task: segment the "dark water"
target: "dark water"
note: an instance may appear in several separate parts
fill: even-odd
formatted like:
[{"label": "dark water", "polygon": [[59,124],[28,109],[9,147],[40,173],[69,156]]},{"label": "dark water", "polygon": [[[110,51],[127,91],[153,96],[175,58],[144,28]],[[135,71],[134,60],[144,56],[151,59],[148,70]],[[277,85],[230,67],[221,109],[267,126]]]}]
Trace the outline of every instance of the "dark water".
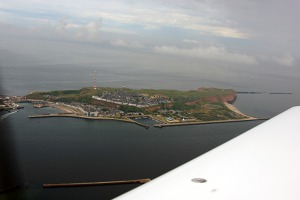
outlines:
[{"label": "dark water", "polygon": [[[2,122],[2,128],[8,128],[7,132],[1,134],[10,134],[13,139],[16,154],[23,183],[27,182],[28,189],[22,189],[19,193],[30,199],[111,199],[139,185],[106,186],[73,188],[42,189],[42,183],[80,182],[148,178],[154,178],[196,157],[225,142],[256,125],[261,122],[249,122],[195,126],[176,127],[159,129],[151,127],[147,129],[128,123],[109,121],[98,121],[64,118],[30,119],[26,116],[36,113],[58,112],[53,108],[35,109],[29,104],[24,104],[25,109],[11,115]],[[145,120],[141,122],[152,125],[156,122],[151,120]]]},{"label": "dark water", "polygon": [[[79,182],[134,179],[145,178],[154,178],[206,152],[256,126],[263,121],[220,124],[176,127],[158,129],[151,127],[147,129],[128,123],[109,121],[93,121],[78,119],[63,118],[29,119],[28,115],[39,113],[60,112],[51,108],[35,109],[29,104],[24,104],[25,108],[14,114],[10,115],[1,122],[0,146],[1,166],[6,166],[7,170],[2,172],[3,180],[8,176],[12,181],[22,184],[22,189],[6,194],[0,195],[0,199],[76,199],[110,199],[132,189],[139,185],[127,185],[69,188],[43,189],[41,184],[48,183]],[[93,68],[51,68],[45,67],[39,68],[24,68],[20,67],[12,68],[2,68],[1,75],[2,75],[1,86],[4,92],[11,95],[23,95],[30,91],[35,90],[76,89],[92,85]],[[125,72],[121,70],[117,72],[97,68],[98,86],[120,87],[125,83],[129,87],[189,89],[205,86],[221,87],[245,91],[263,91],[260,87],[253,88],[241,83],[224,83],[195,78],[191,79],[184,77],[147,74],[145,73],[137,75],[133,71]],[[235,105],[244,113],[258,117],[272,117],[293,106],[300,105],[300,98],[299,91],[284,91],[294,93],[293,95],[249,94],[239,94]],[[155,122],[150,120],[141,121],[152,126]],[[275,86],[274,90],[265,92],[278,92]]]}]

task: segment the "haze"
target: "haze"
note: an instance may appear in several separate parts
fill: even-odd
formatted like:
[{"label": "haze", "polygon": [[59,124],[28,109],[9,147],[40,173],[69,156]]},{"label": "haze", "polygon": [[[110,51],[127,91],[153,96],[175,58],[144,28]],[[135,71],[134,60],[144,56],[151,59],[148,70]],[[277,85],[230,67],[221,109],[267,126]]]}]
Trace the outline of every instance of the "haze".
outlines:
[{"label": "haze", "polygon": [[50,68],[54,66],[85,67],[140,74],[161,74],[177,76],[181,76],[187,79],[205,79],[217,82],[226,82],[232,85],[244,84],[254,88],[277,89],[281,91],[296,91],[300,82],[299,55],[299,46],[300,25],[297,21],[300,17],[299,9],[300,2],[295,0],[283,1],[242,1],[238,0],[218,1],[211,0],[195,1],[188,0],[182,1],[154,1],[132,0],[112,1],[90,0],[83,1],[75,0],[54,0],[50,1],[34,0],[1,0],[0,5],[0,62],[1,68],[19,67],[27,67]]}]

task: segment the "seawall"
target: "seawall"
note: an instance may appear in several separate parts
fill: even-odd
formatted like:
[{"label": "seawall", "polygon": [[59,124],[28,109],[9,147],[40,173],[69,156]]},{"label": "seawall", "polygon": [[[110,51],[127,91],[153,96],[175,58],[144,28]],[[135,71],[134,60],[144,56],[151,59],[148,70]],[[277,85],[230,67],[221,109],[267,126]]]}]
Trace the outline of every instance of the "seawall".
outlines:
[{"label": "seawall", "polygon": [[179,126],[196,125],[200,125],[211,124],[228,123],[233,123],[249,121],[267,120],[269,119],[267,118],[249,118],[247,119],[231,120],[224,120],[214,121],[192,122],[176,123],[159,124],[155,124],[154,127],[160,128],[167,127]]},{"label": "seawall", "polygon": [[93,120],[108,120],[119,121],[123,122],[132,123],[143,127],[148,129],[149,127],[148,125],[137,122],[128,118],[122,118],[104,117],[90,117],[81,115],[71,114],[60,113],[58,114],[51,114],[33,115],[27,117],[30,118],[43,118],[58,117],[62,117],[77,118]]}]

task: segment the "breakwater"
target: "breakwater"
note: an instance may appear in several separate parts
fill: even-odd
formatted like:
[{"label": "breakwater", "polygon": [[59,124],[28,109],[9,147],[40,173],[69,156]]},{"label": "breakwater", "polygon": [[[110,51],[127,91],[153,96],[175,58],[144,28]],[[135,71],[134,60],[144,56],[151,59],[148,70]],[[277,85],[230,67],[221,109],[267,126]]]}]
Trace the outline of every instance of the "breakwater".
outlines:
[{"label": "breakwater", "polygon": [[[60,117],[64,117],[77,118],[93,120],[109,120],[118,121],[136,124],[136,125],[141,126],[147,129],[149,128],[149,125],[144,124],[133,120],[127,117],[123,118],[103,117],[91,117],[69,113],[60,113],[56,114],[46,114],[32,115],[27,117],[32,119],[37,118],[41,118]],[[233,123],[249,121],[267,120],[270,118],[247,118],[245,119],[229,120],[225,120],[205,121],[188,122],[168,123],[163,123],[155,124],[154,127],[158,128],[169,127],[178,126],[199,125],[210,124],[229,123]],[[143,116],[149,118],[154,119],[150,116]]]},{"label": "breakwater", "polygon": [[131,123],[141,126],[147,129],[149,128],[149,126],[145,124],[140,123],[128,118],[123,118],[105,117],[92,117],[81,115],[79,115],[71,113],[59,113],[57,114],[47,114],[31,115],[27,117],[30,118],[41,118],[58,117],[62,117],[77,118],[93,120],[107,120],[120,121],[124,122]]},{"label": "breakwater", "polygon": [[207,121],[189,122],[175,123],[157,124],[154,125],[154,127],[159,128],[168,127],[179,126],[196,125],[212,124],[227,123],[233,123],[249,121],[267,120],[270,118],[249,118],[247,119],[229,120],[225,120]]},{"label": "breakwater", "polygon": [[130,184],[143,184],[148,182],[152,180],[148,178],[146,179],[129,180],[113,181],[95,182],[90,182],[72,183],[66,183],[48,184],[43,184],[43,188],[50,188],[67,187],[76,187],[93,186],[110,185]]}]

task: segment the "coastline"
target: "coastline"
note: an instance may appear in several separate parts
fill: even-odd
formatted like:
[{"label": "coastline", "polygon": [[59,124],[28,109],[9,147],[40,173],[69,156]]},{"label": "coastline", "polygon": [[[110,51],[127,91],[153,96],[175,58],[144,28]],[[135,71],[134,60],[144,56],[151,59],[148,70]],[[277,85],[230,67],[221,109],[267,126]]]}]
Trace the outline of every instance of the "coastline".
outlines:
[{"label": "coastline", "polygon": [[209,124],[226,123],[232,123],[249,121],[264,120],[269,120],[266,118],[258,118],[247,115],[243,113],[234,106],[234,105],[227,102],[224,102],[224,105],[233,112],[234,112],[246,118],[238,119],[219,120],[205,121],[198,121],[188,122],[184,122],[166,123],[156,124],[153,126],[159,128],[176,126],[197,125]]},{"label": "coastline", "polygon": [[[70,108],[63,105],[59,105],[51,103],[50,102],[49,106],[60,110],[64,112],[65,113],[51,114],[47,114],[37,115],[27,116],[30,118],[38,118],[59,117],[66,117],[77,118],[93,120],[107,120],[120,121],[124,122],[131,123],[141,126],[148,129],[149,127],[148,125],[137,122],[128,117],[121,118],[109,117],[92,117],[83,115],[78,111]],[[246,118],[238,119],[219,120],[205,121],[181,122],[170,123],[159,120],[154,116],[150,115],[146,115],[146,117],[151,118],[151,119],[159,122],[158,124],[154,124],[154,127],[160,128],[167,127],[177,126],[196,125],[210,124],[225,123],[232,123],[248,121],[264,120],[268,120],[267,119],[257,118],[249,116],[245,114],[240,111],[233,105],[226,102],[224,102],[225,106],[232,111]]]},{"label": "coastline", "polygon": [[160,124],[156,124],[153,126],[159,128],[168,127],[179,126],[196,125],[214,124],[229,123],[234,123],[241,122],[252,121],[265,120],[269,120],[266,118],[248,118],[244,119],[228,120],[223,120],[205,121],[198,121],[192,122],[174,123]]},{"label": "coastline", "polygon": [[[58,104],[51,102],[47,102],[47,106],[57,109],[63,112],[64,113],[52,114],[47,114],[28,116],[30,118],[35,118],[58,117],[68,117],[85,119],[96,120],[110,120],[119,121],[136,124],[143,127],[148,128],[149,128],[149,126],[145,124],[140,123],[132,119],[128,116],[120,117],[112,117],[108,116],[96,117],[92,117],[84,115],[84,111],[80,108],[75,107],[64,104]],[[261,119],[247,115],[243,113],[237,108],[232,104],[231,104],[226,101],[223,102],[227,108],[241,117],[240,119],[226,119],[222,120],[200,121],[200,120],[181,122],[169,122],[161,119],[156,116],[152,115],[144,115],[144,117],[146,117],[158,122],[157,124],[154,124],[154,127],[158,127],[160,128],[164,127],[179,126],[196,125],[207,124],[226,123],[239,122],[247,121],[264,120],[268,120],[266,119]]]},{"label": "coastline", "polygon": [[227,102],[224,102],[224,105],[229,109],[234,112],[243,116],[250,119],[259,119],[245,114],[243,113],[239,110],[234,105]]}]

